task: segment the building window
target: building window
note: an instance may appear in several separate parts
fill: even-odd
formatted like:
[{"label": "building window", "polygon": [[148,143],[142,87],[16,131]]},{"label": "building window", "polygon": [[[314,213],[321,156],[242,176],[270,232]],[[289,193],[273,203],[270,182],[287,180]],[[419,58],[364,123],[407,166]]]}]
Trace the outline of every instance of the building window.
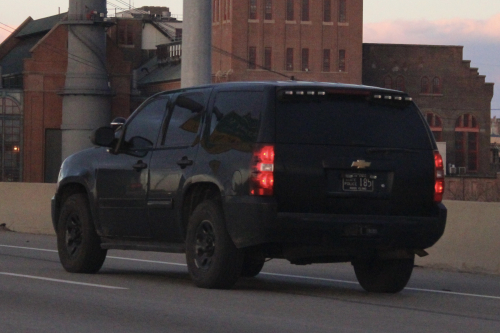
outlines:
[{"label": "building window", "polygon": [[286,20],[289,21],[293,21],[294,19],[294,0],[287,0],[286,5]]},{"label": "building window", "polygon": [[346,70],[346,51],[344,50],[339,50],[339,61],[338,65],[339,69],[339,72],[345,72]]},{"label": "building window", "polygon": [[405,80],[403,76],[398,76],[396,79],[396,90],[403,91],[407,90],[406,89],[405,86]]},{"label": "building window", "polygon": [[293,53],[293,48],[287,48],[286,57],[286,70],[289,71],[293,71],[294,69],[293,63],[294,61]]},{"label": "building window", "polygon": [[230,0],[226,0],[225,2],[224,15],[224,20],[226,21],[230,19],[230,14],[229,16],[230,10]]},{"label": "building window", "polygon": [[11,98],[0,98],[0,181],[7,182],[17,182],[21,180],[21,166],[20,162],[22,129],[21,124],[21,110],[19,105]]},{"label": "building window", "polygon": [[424,94],[428,94],[430,91],[429,81],[428,77],[423,77],[421,80],[421,93]]},{"label": "building window", "polygon": [[271,47],[267,47],[265,48],[264,65],[265,69],[271,69],[272,65],[272,49]]},{"label": "building window", "polygon": [[302,21],[308,21],[310,20],[309,13],[309,0],[302,0],[301,20]]},{"label": "building window", "polygon": [[21,74],[14,74],[16,75],[11,75],[5,76],[1,78],[2,82],[2,87],[5,89],[22,89],[23,87],[23,75]]},{"label": "building window", "polygon": [[332,21],[331,12],[331,0],[323,0],[323,21],[326,22],[330,22]]},{"label": "building window", "polygon": [[257,56],[256,47],[249,47],[248,64],[248,68],[251,69],[256,69],[256,62]]},{"label": "building window", "polygon": [[442,141],[442,122],[441,117],[431,112],[425,114],[426,119],[430,127],[432,132],[434,135],[436,141]]},{"label": "building window", "polygon": [[339,0],[339,15],[338,22],[341,23],[346,23],[347,21],[347,7],[346,0]]},{"label": "building window", "polygon": [[457,118],[455,130],[455,165],[458,167],[466,167],[466,172],[478,172],[478,160],[479,142],[478,138],[479,132],[479,127],[476,118],[470,114],[465,114]]},{"label": "building window", "polygon": [[303,48],[302,51],[302,71],[309,71],[309,49],[307,48]]},{"label": "building window", "polygon": [[134,35],[133,26],[132,24],[128,24],[126,25],[119,25],[118,28],[118,44],[123,45],[134,45]]},{"label": "building window", "polygon": [[441,83],[441,79],[439,77],[435,77],[433,80],[432,85],[432,93],[435,94],[442,94]]},{"label": "building window", "polygon": [[249,19],[257,19],[257,0],[250,0],[249,17]]},{"label": "building window", "polygon": [[272,12],[272,0],[266,0],[265,7],[265,20],[272,20],[273,17]]},{"label": "building window", "polygon": [[323,72],[330,72],[331,68],[330,67],[330,49],[324,49],[323,52]]},{"label": "building window", "polygon": [[392,77],[388,75],[384,78],[384,88],[388,89],[392,89]]}]

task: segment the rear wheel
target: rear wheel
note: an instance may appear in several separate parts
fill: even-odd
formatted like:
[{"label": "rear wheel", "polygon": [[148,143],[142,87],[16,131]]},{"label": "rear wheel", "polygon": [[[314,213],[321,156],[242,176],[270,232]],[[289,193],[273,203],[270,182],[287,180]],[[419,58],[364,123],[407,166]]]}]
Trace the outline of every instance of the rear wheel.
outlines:
[{"label": "rear wheel", "polygon": [[412,274],[414,263],[414,255],[410,258],[400,259],[390,259],[384,260],[380,259],[362,260],[353,261],[354,270],[357,278],[361,286],[368,292],[385,293],[396,293],[401,291],[407,284]]},{"label": "rear wheel", "polygon": [[63,204],[59,217],[57,228],[57,242],[59,257],[62,265],[66,271],[76,273],[97,273],[102,266],[106,257],[107,251],[100,247],[100,239],[96,232],[91,216],[87,197],[81,193],[77,193],[68,197]]},{"label": "rear wheel", "polygon": [[237,249],[226,230],[225,223],[222,212],[218,204],[211,200],[207,200],[198,205],[192,214],[189,221],[186,242],[186,258],[189,272],[192,279],[197,286],[202,288],[221,289],[228,289],[232,287],[239,278],[243,262],[243,254],[241,250]]}]

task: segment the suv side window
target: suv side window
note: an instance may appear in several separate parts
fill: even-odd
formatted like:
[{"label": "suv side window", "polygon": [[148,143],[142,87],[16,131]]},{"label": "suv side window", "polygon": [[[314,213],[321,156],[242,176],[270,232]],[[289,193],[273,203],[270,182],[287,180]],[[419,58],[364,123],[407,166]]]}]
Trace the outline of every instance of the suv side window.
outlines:
[{"label": "suv side window", "polygon": [[193,146],[199,141],[198,137],[198,133],[205,105],[205,96],[201,91],[179,95],[178,100],[181,96],[193,101],[203,107],[200,109],[194,109],[194,110],[181,106],[176,103],[173,108],[168,117],[168,125],[166,133],[162,143],[163,147],[182,147]]},{"label": "suv side window", "polygon": [[263,92],[247,91],[235,92],[220,92],[217,94],[211,118],[209,144],[250,144],[256,142],[260,126],[260,113],[265,107],[264,102],[265,100]]},{"label": "suv side window", "polygon": [[[165,115],[168,98],[159,98],[154,100],[141,109],[126,125],[125,141],[132,144],[131,148],[150,148],[154,146],[156,142],[162,125],[163,119]],[[139,137],[145,139],[151,144],[142,145],[139,147],[135,147],[133,139]]]}]

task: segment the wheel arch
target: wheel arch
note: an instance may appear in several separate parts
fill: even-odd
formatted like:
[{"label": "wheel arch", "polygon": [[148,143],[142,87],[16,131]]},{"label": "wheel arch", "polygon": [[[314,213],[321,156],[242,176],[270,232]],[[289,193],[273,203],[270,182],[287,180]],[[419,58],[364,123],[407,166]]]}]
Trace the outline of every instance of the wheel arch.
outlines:
[{"label": "wheel arch", "polygon": [[198,205],[202,202],[206,200],[212,200],[222,206],[222,192],[220,188],[215,183],[209,182],[200,182],[196,183],[193,183],[185,189],[183,197],[182,206],[180,214],[181,215],[182,231],[182,236],[185,238],[187,234],[187,227],[191,214]]},{"label": "wheel arch", "polygon": [[81,193],[85,195],[89,203],[92,218],[93,218],[95,222],[95,212],[91,203],[93,202],[90,196],[90,192],[85,185],[80,182],[76,181],[70,181],[60,184],[55,197],[55,202],[53,218],[53,222],[55,230],[57,230],[57,225],[62,207],[67,198],[74,194]]}]

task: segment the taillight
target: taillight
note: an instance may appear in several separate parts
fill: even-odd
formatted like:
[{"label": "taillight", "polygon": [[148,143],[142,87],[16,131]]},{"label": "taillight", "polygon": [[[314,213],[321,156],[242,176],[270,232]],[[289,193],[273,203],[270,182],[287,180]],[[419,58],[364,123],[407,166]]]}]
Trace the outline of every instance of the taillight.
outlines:
[{"label": "taillight", "polygon": [[257,146],[253,154],[251,169],[250,186],[250,195],[267,196],[273,195],[274,175],[274,160],[275,156],[274,151],[274,146],[271,145]]},{"label": "taillight", "polygon": [[438,151],[434,151],[435,171],[435,179],[434,198],[434,202],[439,203],[443,200],[445,185],[444,169],[442,156],[440,155]]}]

